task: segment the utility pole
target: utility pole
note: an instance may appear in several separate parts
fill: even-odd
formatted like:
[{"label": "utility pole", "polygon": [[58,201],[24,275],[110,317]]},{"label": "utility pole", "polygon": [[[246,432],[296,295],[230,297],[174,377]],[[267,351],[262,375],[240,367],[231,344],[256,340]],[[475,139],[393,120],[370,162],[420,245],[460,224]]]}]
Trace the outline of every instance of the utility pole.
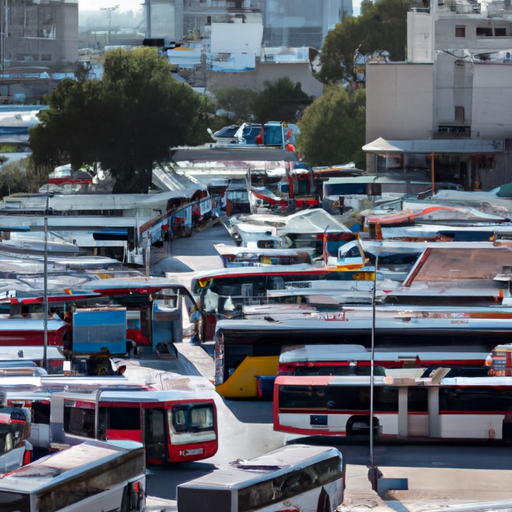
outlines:
[{"label": "utility pole", "polygon": [[117,5],[113,7],[100,8],[100,10],[103,10],[107,11],[108,15],[108,40],[107,45],[110,45],[111,41],[111,27],[112,11],[116,11],[119,7],[119,5]]}]

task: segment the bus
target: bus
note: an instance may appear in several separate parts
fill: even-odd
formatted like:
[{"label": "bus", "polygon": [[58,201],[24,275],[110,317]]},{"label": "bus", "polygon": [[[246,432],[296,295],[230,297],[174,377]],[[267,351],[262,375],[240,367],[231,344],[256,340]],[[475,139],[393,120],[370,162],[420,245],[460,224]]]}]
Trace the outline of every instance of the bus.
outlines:
[{"label": "bus", "polygon": [[[364,302],[368,302],[373,285],[371,272],[345,271],[337,271],[336,267],[316,267],[305,263],[295,265],[275,265],[264,267],[229,268],[197,274],[191,281],[191,291],[196,297],[202,314],[201,341],[210,341],[214,339],[217,318],[231,318],[238,312],[241,317],[242,306],[266,304],[269,300],[269,292],[276,291],[306,290],[310,294],[325,295],[336,289],[338,295],[348,294],[353,296],[353,290],[362,288],[365,292]],[[377,280],[382,281],[382,276],[378,271]]]},{"label": "bus", "polygon": [[341,452],[332,447],[291,444],[250,460],[232,462],[230,469],[221,469],[199,478],[179,485],[177,489],[177,504],[178,512],[194,512],[212,509],[211,504],[215,503],[215,512],[271,512],[275,511],[302,512],[332,512],[342,503],[345,485],[345,468]]},{"label": "bus", "polygon": [[[51,315],[47,322],[48,336],[48,345],[63,348],[66,354],[76,357],[101,354],[107,350],[112,355],[122,355],[132,352],[136,354],[154,352],[176,354],[174,343],[183,341],[183,300],[194,306],[195,301],[186,287],[162,278],[138,279],[133,277],[129,279],[116,278],[93,281],[81,285],[81,290],[67,288],[64,292],[48,295],[48,309]],[[43,312],[44,298],[29,292],[16,292],[16,295],[0,299],[0,345],[19,346],[22,350],[26,347],[43,346],[45,325]]]},{"label": "bus", "polygon": [[[272,304],[267,306],[255,306],[246,309],[253,309],[255,314],[247,314],[245,319],[224,319],[217,322],[215,345],[215,383],[217,392],[226,398],[258,397],[256,377],[277,375],[280,355],[284,346],[313,344],[332,345],[362,345],[368,349],[371,341],[373,311],[371,307],[357,306],[327,310],[302,304],[293,306]],[[408,347],[407,352],[446,353],[447,360],[456,360],[450,354],[478,353],[487,354],[502,340],[509,339],[512,334],[512,309],[508,306],[486,307],[396,306],[387,305],[375,307],[375,345],[379,351],[397,351],[397,347]]]},{"label": "bus", "polygon": [[32,458],[33,448],[31,444],[28,440],[30,431],[30,425],[27,412],[19,408],[3,407],[0,410],[0,475],[16,469],[31,462]]},{"label": "bus", "polygon": [[[283,347],[279,360],[277,375],[313,376],[322,375],[340,376],[347,375],[369,375],[371,364],[371,351],[360,345],[307,345]],[[395,347],[387,350],[375,350],[374,355],[374,368],[375,374],[385,376],[387,370],[393,370],[395,376],[398,369],[423,368],[430,373],[431,369],[442,367],[450,367],[450,377],[460,374],[464,376],[485,376],[489,372],[486,363],[487,353],[483,351],[467,352],[441,351],[429,351],[427,347],[420,347],[416,349]]]},{"label": "bus", "polygon": [[374,407],[373,422],[370,421],[371,376],[280,376],[276,378],[274,393],[274,430],[304,435],[327,436],[342,436],[369,435],[372,423],[375,436],[382,439],[453,440],[499,440],[512,443],[512,379],[505,377],[467,377],[443,378],[450,369],[440,368],[426,378],[415,378],[374,376]]},{"label": "bus", "polygon": [[[333,376],[356,375],[370,375],[371,369],[371,352],[361,345],[347,345],[316,345],[282,346],[276,375],[312,376],[327,375]],[[408,375],[411,369],[417,368],[420,376],[428,375],[434,368],[450,366],[450,377],[461,376],[472,377],[488,375],[488,369],[486,365],[486,352],[469,352],[429,351],[427,347],[414,350],[396,348],[383,351],[374,351],[374,375],[384,376],[388,374],[396,375],[403,374]],[[272,400],[275,380],[276,376],[268,375],[257,375],[256,380],[258,398],[266,400]]]},{"label": "bus", "polygon": [[4,512],[86,512],[107,511],[142,512],[145,506],[146,492],[144,449],[140,443],[130,442],[110,442],[89,441],[45,457],[5,475],[0,480],[0,509]]},{"label": "bus", "polygon": [[8,404],[30,408],[32,416],[32,429],[39,438],[31,440],[35,446],[52,450],[63,445],[76,445],[87,439],[112,440],[129,440],[143,443],[146,450],[147,464],[156,465],[201,460],[213,456],[218,448],[217,414],[214,398],[203,396],[197,392],[176,390],[156,391],[133,387],[117,388],[89,390],[85,389],[75,391],[22,393],[8,392]]}]

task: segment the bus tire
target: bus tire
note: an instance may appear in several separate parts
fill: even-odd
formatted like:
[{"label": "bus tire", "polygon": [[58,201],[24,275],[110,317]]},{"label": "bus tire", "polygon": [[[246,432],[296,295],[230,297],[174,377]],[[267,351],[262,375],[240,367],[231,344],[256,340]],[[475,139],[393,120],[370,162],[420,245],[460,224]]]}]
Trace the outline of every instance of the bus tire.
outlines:
[{"label": "bus tire", "polygon": [[[346,436],[369,436],[370,432],[370,416],[353,416],[347,421],[346,430]],[[374,417],[373,423],[374,433],[374,437],[377,437],[379,429],[379,424],[378,419]]]},{"label": "bus tire", "polygon": [[319,497],[317,508],[317,512],[332,512],[333,510],[331,506],[330,498],[328,493],[327,493],[323,487],[322,488]]}]

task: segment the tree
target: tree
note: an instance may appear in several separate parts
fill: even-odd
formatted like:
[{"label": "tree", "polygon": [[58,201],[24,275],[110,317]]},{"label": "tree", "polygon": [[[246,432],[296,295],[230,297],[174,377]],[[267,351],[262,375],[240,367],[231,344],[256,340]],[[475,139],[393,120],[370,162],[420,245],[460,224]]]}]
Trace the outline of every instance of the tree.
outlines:
[{"label": "tree", "polygon": [[354,58],[357,49],[361,55],[368,55],[380,51],[389,51],[389,59],[395,61],[404,61],[407,37],[407,13],[410,7],[410,0],[378,0],[374,2],[364,0],[361,5],[361,15],[357,17],[347,17],[330,32],[326,35],[320,59],[321,68],[316,77],[326,84],[334,83],[344,80],[351,82],[355,81]]},{"label": "tree", "polygon": [[206,141],[206,125],[203,99],[186,84],[180,83],[173,77],[166,59],[158,54],[156,48],[141,48],[131,51],[117,49],[107,53],[105,58],[103,79],[99,81],[78,81],[69,79],[63,80],[48,98],[50,109],[40,112],[41,124],[31,129],[29,141],[35,164],[56,166],[69,161],[75,170],[88,163],[101,162],[102,168],[109,169],[116,182],[114,192],[147,192],[151,184],[153,161],[168,159],[170,146],[186,144],[198,144]]},{"label": "tree", "polygon": [[42,185],[47,181],[48,172],[43,175],[37,172],[30,156],[19,160],[5,163],[0,170],[0,196],[9,195],[20,192],[37,192]]},{"label": "tree", "polygon": [[362,169],[365,164],[365,156],[362,150],[365,140],[365,90],[359,90],[352,94],[348,93],[341,85],[328,86],[322,96],[315,100],[313,104],[306,109],[299,125],[301,131],[298,137],[298,149],[304,160],[312,166],[320,166],[342,164],[352,161]]},{"label": "tree", "polygon": [[217,101],[217,105],[219,109],[223,109],[229,112],[233,112],[237,120],[248,121],[252,114],[252,106],[257,92],[248,88],[225,88],[213,91],[215,97]]},{"label": "tree", "polygon": [[253,104],[253,113],[257,122],[278,121],[283,121],[290,122],[295,121],[295,114],[298,108],[302,105],[306,105],[311,103],[311,97],[306,94],[303,90],[300,82],[294,83],[288,76],[277,78],[274,82],[264,81],[264,88],[261,92],[256,94]]}]

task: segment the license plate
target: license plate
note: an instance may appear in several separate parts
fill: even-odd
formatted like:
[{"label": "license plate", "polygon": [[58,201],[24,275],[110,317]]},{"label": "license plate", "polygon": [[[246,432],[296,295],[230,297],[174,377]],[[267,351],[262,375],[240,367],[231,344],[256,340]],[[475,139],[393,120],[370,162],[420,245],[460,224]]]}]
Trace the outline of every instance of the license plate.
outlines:
[{"label": "license plate", "polygon": [[200,455],[204,453],[204,448],[197,448],[195,449],[190,449],[184,450],[183,455],[183,456],[187,456]]}]

